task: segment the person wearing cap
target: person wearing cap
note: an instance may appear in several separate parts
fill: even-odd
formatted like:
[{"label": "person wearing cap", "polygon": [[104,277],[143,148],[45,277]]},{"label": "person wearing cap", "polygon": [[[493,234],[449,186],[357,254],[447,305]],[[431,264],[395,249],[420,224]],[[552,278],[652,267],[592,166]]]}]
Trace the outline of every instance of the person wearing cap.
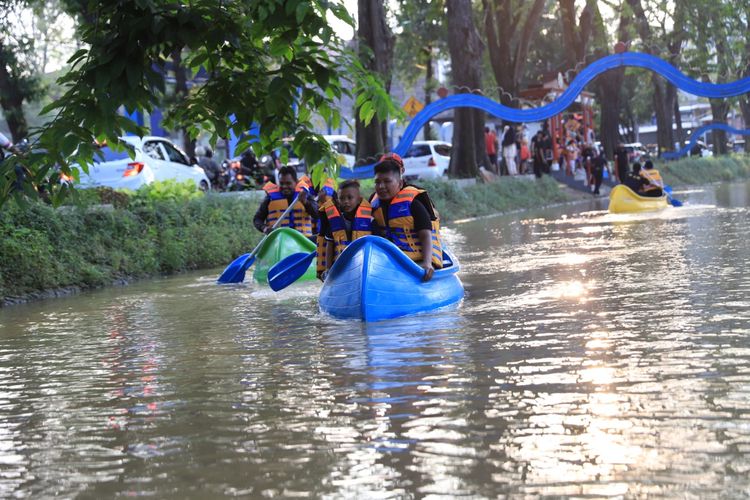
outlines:
[{"label": "person wearing cap", "polygon": [[435,269],[442,268],[442,249],[439,228],[439,215],[426,191],[416,186],[405,184],[402,177],[404,170],[403,162],[399,155],[391,153],[381,157],[374,167],[375,177],[375,193],[371,200],[373,220],[372,228],[373,234],[387,238],[425,270],[423,281],[429,281],[432,277]]},{"label": "person wearing cap", "polygon": [[263,186],[263,190],[268,194],[259,207],[254,217],[254,226],[260,231],[267,234],[298,193],[298,198],[286,221],[281,223],[281,227],[292,227],[314,241],[313,234],[314,221],[318,219],[318,207],[314,198],[308,195],[310,188],[305,177],[298,182],[295,168],[286,166],[279,169],[279,186],[270,182]]}]

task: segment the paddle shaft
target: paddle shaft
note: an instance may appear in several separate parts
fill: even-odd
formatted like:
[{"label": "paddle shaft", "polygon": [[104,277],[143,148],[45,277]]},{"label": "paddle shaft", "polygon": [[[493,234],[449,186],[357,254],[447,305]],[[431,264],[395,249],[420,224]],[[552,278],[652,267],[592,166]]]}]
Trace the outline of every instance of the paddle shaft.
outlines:
[{"label": "paddle shaft", "polygon": [[266,239],[270,235],[272,231],[276,229],[286,217],[292,209],[298,200],[300,194],[297,194],[292,201],[279,218],[272,226],[270,231],[264,235],[264,236],[256,246],[251,252],[248,257],[248,259],[252,258],[257,252],[259,250]]}]

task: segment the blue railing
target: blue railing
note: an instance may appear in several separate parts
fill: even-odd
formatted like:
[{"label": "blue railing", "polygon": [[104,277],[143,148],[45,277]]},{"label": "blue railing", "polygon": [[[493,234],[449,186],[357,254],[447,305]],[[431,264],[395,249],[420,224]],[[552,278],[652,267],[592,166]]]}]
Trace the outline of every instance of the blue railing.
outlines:
[{"label": "blue railing", "polygon": [[[664,60],[648,54],[631,52],[625,52],[620,54],[609,55],[594,62],[582,70],[559,97],[549,104],[531,109],[517,109],[502,105],[483,96],[474,94],[455,94],[439,100],[427,106],[411,120],[398,144],[392,151],[403,156],[411,146],[419,131],[434,116],[449,109],[464,107],[474,108],[486,111],[496,117],[513,122],[537,122],[559,114],[570,106],[589,83],[600,74],[614,68],[628,66],[649,69],[659,74],[680,89],[694,95],[710,98],[726,98],[744,94],[750,91],[750,77],[727,83],[716,84],[694,80]],[[352,169],[342,168],[341,178],[367,178],[373,176],[373,163]]]},{"label": "blue railing", "polygon": [[711,130],[723,130],[729,133],[740,135],[750,135],[750,129],[740,130],[723,123],[712,123],[698,128],[691,134],[689,142],[683,147],[677,151],[673,152],[665,152],[661,154],[662,158],[670,160],[679,158],[688,154],[692,148],[695,145],[702,135]]}]

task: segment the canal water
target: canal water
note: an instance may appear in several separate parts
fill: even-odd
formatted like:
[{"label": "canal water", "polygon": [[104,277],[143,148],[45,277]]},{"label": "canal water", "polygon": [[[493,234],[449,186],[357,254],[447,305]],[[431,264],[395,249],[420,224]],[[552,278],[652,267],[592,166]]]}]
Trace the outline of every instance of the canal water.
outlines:
[{"label": "canal water", "polygon": [[676,194],[686,206],[644,215],[608,215],[605,200],[453,224],[445,237],[460,260],[467,297],[457,310],[373,324],[332,320],[317,312],[318,283],[292,287],[277,295],[259,285],[216,286],[218,271],[183,275],[0,310],[0,497],[53,497],[107,498],[129,496],[176,498],[246,497],[387,498],[534,496],[625,497],[739,497],[750,493],[750,186],[736,183]]}]

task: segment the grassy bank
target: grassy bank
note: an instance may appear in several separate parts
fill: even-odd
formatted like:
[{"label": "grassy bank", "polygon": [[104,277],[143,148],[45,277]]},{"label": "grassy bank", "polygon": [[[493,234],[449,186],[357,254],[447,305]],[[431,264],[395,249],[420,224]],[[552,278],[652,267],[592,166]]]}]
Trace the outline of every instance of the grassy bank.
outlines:
[{"label": "grassy bank", "polygon": [[513,178],[503,177],[497,183],[486,184],[480,183],[462,188],[453,182],[435,181],[420,182],[419,185],[427,189],[440,213],[443,223],[450,222],[461,219],[526,208],[535,208],[540,206],[569,200],[568,196],[552,178],[546,176],[539,180],[523,178]]},{"label": "grassy bank", "polygon": [[[250,251],[261,237],[252,225],[252,219],[259,203],[254,199],[213,195],[204,196],[182,185],[168,186],[156,185],[150,189],[130,196],[110,191],[84,191],[77,203],[57,209],[38,203],[22,206],[9,203],[0,212],[0,303],[4,304],[76,291],[130,280],[190,270],[225,266],[239,254]],[[426,182],[422,185],[429,190],[445,222],[465,218],[566,200],[566,196],[552,179],[546,178],[540,181],[524,179],[504,179],[492,185],[480,184],[460,188],[453,182]],[[371,187],[364,190],[368,195]]]},{"label": "grassy bank", "polygon": [[[18,298],[26,299],[106,285],[115,282],[192,270],[225,266],[238,255],[250,251],[261,236],[252,226],[252,219],[258,205],[257,199],[211,195],[205,196],[184,185],[164,186],[159,184],[130,196],[110,191],[85,192],[77,203],[57,209],[38,203],[22,206],[11,202],[0,209],[0,304],[14,303]],[[429,191],[439,210],[444,223],[464,218],[539,206],[569,200],[569,196],[553,179],[546,177],[540,180],[503,177],[493,185],[479,183],[461,188],[455,182],[431,181],[418,183]],[[657,165],[668,183],[675,185],[694,185],[750,178],[750,156],[738,155],[718,158],[684,159]],[[373,189],[371,181],[363,183],[367,195]]]},{"label": "grassy bank", "polygon": [[750,178],[750,155],[737,154],[727,156],[700,158],[686,158],[669,162],[659,162],[656,166],[660,171],[666,183],[674,186],[689,185],[701,185],[716,182],[723,182]]},{"label": "grassy bank", "polygon": [[191,269],[207,268],[225,265],[239,254],[249,251],[261,236],[252,226],[252,217],[259,202],[252,200],[214,196],[198,196],[181,200],[133,198],[129,200],[119,197],[118,208],[85,204],[57,209],[41,204],[18,206],[11,202],[0,211],[0,303],[14,302],[13,296],[25,299],[48,296],[50,290],[67,292],[110,284],[114,282],[165,274]]}]

